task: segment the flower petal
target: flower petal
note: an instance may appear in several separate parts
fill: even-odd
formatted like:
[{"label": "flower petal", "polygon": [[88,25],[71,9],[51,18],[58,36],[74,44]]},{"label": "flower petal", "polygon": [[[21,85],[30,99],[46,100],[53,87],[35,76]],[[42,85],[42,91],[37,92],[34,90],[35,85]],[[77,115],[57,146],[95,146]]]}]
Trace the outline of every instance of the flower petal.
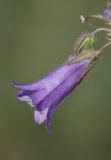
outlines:
[{"label": "flower petal", "polygon": [[35,94],[33,93],[37,91],[24,90],[22,91],[17,94],[17,98],[22,101],[27,101],[28,102],[31,97],[32,94]]},{"label": "flower petal", "polygon": [[50,132],[50,127],[53,114],[53,113],[55,110],[56,109],[52,109],[50,106],[50,109],[48,111],[46,121],[46,127],[48,132]]},{"label": "flower petal", "polygon": [[41,80],[34,82],[36,83],[30,84],[18,84],[14,81],[12,81],[12,85],[17,88],[19,88],[25,90],[34,90],[47,89],[47,92],[49,92],[59,85],[63,80],[69,76],[71,72],[77,69],[80,65],[79,63],[68,65],[67,63],[63,63],[62,65],[57,68],[44,78],[41,79]]},{"label": "flower petal", "polygon": [[36,123],[41,124],[45,121],[47,115],[48,109],[47,107],[45,110],[41,112],[36,110],[34,112],[34,119]]},{"label": "flower petal", "polygon": [[42,87],[42,82],[39,81],[32,84],[18,84],[14,81],[11,82],[14,87],[19,88],[25,90],[35,90],[43,88]]},{"label": "flower petal", "polygon": [[[74,68],[73,72],[70,73],[69,77],[68,77],[59,85],[51,92],[36,106],[37,110],[41,111],[45,109],[46,107],[55,106],[59,104],[62,100],[66,96],[78,85],[81,80],[83,73],[89,62],[90,61],[86,61],[86,62],[80,64],[79,62],[78,68],[76,68],[76,71]],[[76,66],[76,64],[74,65]]]}]

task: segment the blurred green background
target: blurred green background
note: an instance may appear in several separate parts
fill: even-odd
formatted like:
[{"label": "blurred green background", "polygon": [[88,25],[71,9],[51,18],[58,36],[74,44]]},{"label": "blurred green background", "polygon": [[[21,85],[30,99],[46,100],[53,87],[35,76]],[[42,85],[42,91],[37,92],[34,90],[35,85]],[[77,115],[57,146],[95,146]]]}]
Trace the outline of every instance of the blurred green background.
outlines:
[{"label": "blurred green background", "polygon": [[[88,14],[99,13],[106,5],[107,1],[103,0],[99,1],[95,0],[91,1],[87,0],[9,0],[0,0],[0,78],[0,91],[1,95],[0,102],[0,160],[59,160],[67,160],[71,159],[80,160],[107,160],[111,159],[111,48],[105,50],[102,58],[91,72],[87,76],[80,86],[69,96],[62,102],[54,114],[51,126],[51,134],[47,133],[44,125],[40,126],[34,123],[33,116],[33,109],[25,103],[20,103],[16,98],[17,89],[11,87],[10,82],[11,80],[15,80],[20,83],[31,83],[47,74],[65,61],[73,49],[74,42],[80,33],[84,31],[88,31],[90,27],[86,24],[81,24],[79,17],[82,14]],[[94,22],[97,27],[99,23]]]}]

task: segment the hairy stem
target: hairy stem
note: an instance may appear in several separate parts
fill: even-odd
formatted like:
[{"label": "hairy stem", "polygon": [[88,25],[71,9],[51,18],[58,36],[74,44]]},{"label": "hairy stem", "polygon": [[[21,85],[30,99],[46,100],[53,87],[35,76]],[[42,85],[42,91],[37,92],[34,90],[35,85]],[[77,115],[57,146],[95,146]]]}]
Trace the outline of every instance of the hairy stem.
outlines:
[{"label": "hairy stem", "polygon": [[107,28],[98,28],[91,33],[93,35],[94,35],[99,32],[103,32],[101,31],[107,32],[111,32],[111,29]]},{"label": "hairy stem", "polygon": [[111,41],[109,41],[109,42],[102,46],[98,51],[98,55],[100,55],[102,51],[106,48],[111,45]]}]

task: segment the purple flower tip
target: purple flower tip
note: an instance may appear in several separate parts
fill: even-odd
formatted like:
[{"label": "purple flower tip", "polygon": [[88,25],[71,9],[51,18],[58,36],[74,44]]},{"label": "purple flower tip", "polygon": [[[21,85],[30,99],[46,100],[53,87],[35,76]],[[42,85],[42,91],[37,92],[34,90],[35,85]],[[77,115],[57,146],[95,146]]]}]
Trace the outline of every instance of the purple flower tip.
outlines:
[{"label": "purple flower tip", "polygon": [[49,132],[50,130],[50,125],[52,117],[53,112],[54,112],[58,105],[71,91],[75,89],[76,86],[80,83],[84,76],[86,72],[89,62],[89,60],[83,60],[79,62],[74,64],[69,64],[66,62],[59,67],[44,78],[32,84],[18,84],[14,81],[12,81],[12,84],[14,87],[22,89],[22,91],[17,94],[17,98],[21,101],[25,101],[33,107],[34,107],[34,119],[36,123],[41,124],[44,122],[46,122],[46,127]]}]

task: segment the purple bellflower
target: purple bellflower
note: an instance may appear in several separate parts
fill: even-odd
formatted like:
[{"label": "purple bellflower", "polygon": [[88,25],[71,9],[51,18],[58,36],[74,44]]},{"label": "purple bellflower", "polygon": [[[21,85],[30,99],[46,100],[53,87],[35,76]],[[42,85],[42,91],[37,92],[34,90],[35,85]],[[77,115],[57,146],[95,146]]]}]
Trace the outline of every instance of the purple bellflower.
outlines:
[{"label": "purple bellflower", "polygon": [[34,119],[36,123],[41,124],[45,121],[47,130],[50,131],[50,125],[52,117],[52,115],[54,111],[57,107],[60,102],[73,90],[75,89],[84,77],[89,69],[92,63],[92,59],[91,58],[93,54],[92,53],[92,49],[90,52],[89,48],[91,48],[93,41],[94,43],[94,38],[92,35],[88,34],[84,33],[86,34],[82,34],[82,35],[77,41],[74,52],[75,52],[74,56],[72,56],[64,63],[59,67],[53,71],[47,76],[40,80],[32,84],[18,84],[13,81],[12,84],[13,86],[22,90],[21,92],[17,94],[17,98],[21,101],[25,101],[29,104],[34,107]]},{"label": "purple bellflower", "polygon": [[56,109],[58,105],[71,91],[75,89],[75,88],[80,82],[83,78],[87,70],[88,66],[90,62],[89,60],[81,60],[81,61],[74,64],[70,64],[66,62],[59,67],[44,78],[32,84],[17,84],[14,82],[12,82],[13,86],[14,86],[23,90],[21,92],[17,94],[18,99],[21,101],[25,101],[29,103],[30,105],[34,107],[34,119],[36,123],[41,124],[45,121],[46,123],[46,127],[48,130],[49,132],[50,128],[50,124],[54,110]]}]

